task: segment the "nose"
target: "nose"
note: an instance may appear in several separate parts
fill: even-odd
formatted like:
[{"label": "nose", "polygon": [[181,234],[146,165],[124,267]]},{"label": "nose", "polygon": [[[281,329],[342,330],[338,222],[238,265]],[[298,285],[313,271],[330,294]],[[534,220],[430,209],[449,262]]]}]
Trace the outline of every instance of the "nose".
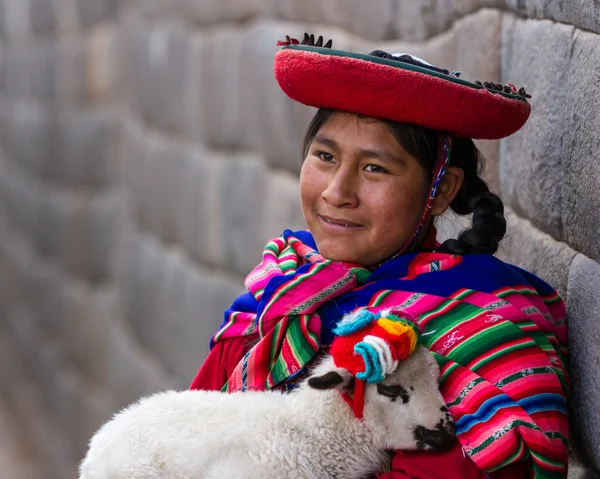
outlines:
[{"label": "nose", "polygon": [[420,449],[424,449],[438,451],[442,451],[448,449],[451,445],[454,439],[454,435],[455,429],[453,421],[445,421],[441,420],[436,426],[435,429],[428,429],[423,426],[418,426],[414,432],[417,443]]},{"label": "nose", "polygon": [[336,207],[348,206],[353,207],[358,204],[358,197],[356,185],[356,179],[351,171],[340,168],[334,175],[330,177],[326,187],[322,193],[322,198],[329,204]]}]

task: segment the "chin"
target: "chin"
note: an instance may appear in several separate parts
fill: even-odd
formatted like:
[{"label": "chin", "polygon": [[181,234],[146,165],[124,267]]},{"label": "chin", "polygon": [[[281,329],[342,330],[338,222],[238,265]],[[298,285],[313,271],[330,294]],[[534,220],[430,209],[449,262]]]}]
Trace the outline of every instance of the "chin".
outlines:
[{"label": "chin", "polygon": [[344,262],[361,264],[359,255],[355,254],[348,254],[348,251],[342,249],[338,247],[328,248],[326,245],[322,248],[318,246],[319,253],[327,260],[338,262]]}]

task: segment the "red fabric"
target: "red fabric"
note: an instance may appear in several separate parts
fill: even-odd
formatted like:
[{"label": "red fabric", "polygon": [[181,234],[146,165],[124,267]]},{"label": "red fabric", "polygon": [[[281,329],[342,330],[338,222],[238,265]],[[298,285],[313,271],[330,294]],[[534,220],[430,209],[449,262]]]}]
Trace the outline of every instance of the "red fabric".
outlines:
[{"label": "red fabric", "polygon": [[[440,453],[422,452],[399,452],[394,455],[391,466],[391,471],[378,475],[378,479],[484,479],[488,477],[492,479],[525,479],[530,477],[526,463],[517,464],[513,467],[505,468],[488,476],[482,473],[470,459],[464,456],[459,442],[455,441],[454,446],[448,451]],[[212,390],[221,390],[232,372],[248,349],[248,344],[245,338],[231,338],[215,344],[191,385],[189,389]]]},{"label": "red fabric", "polygon": [[233,371],[248,349],[247,338],[234,338],[221,341],[215,344],[196,376],[189,389],[196,390],[221,390],[229,378]]},{"label": "red fabric", "polygon": [[465,456],[459,442],[456,439],[451,449],[442,453],[422,452],[418,451],[410,452],[397,452],[392,459],[391,471],[377,475],[378,479],[484,479],[488,478],[495,479],[526,479],[531,477],[526,463],[517,463],[486,476],[469,458]]},{"label": "red fabric", "polygon": [[400,62],[395,66],[356,57],[342,56],[350,53],[327,49],[307,50],[304,46],[291,45],[280,50],[275,57],[275,76],[282,90],[292,99],[307,105],[351,112],[374,117],[415,124],[460,136],[478,139],[499,139],[510,135],[520,129],[528,119],[531,107],[524,99],[510,98],[470,83],[419,72],[404,68]]}]

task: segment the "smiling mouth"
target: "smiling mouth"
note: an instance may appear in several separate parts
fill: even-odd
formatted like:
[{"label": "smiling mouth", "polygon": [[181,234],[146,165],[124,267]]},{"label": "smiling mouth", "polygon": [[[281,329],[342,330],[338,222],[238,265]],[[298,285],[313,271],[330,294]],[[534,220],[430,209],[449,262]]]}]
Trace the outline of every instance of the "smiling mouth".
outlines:
[{"label": "smiling mouth", "polygon": [[324,216],[319,215],[320,218],[326,223],[335,226],[339,226],[349,228],[358,228],[362,227],[362,225],[346,221],[347,220],[340,219],[336,219]]}]

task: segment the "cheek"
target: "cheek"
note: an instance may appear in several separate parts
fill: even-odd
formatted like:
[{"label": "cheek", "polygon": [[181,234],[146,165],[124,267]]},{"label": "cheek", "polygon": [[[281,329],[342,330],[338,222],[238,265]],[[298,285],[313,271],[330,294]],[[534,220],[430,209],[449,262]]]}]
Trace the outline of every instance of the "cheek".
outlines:
[{"label": "cheek", "polygon": [[323,175],[319,175],[317,170],[310,160],[305,160],[300,173],[299,185],[302,207],[306,216],[308,210],[321,195],[322,188],[319,182],[323,181]]},{"label": "cheek", "polygon": [[365,202],[368,206],[375,224],[387,229],[392,225],[411,227],[421,214],[425,201],[425,197],[421,183],[417,181],[412,184],[408,182],[396,182],[366,193]]}]

